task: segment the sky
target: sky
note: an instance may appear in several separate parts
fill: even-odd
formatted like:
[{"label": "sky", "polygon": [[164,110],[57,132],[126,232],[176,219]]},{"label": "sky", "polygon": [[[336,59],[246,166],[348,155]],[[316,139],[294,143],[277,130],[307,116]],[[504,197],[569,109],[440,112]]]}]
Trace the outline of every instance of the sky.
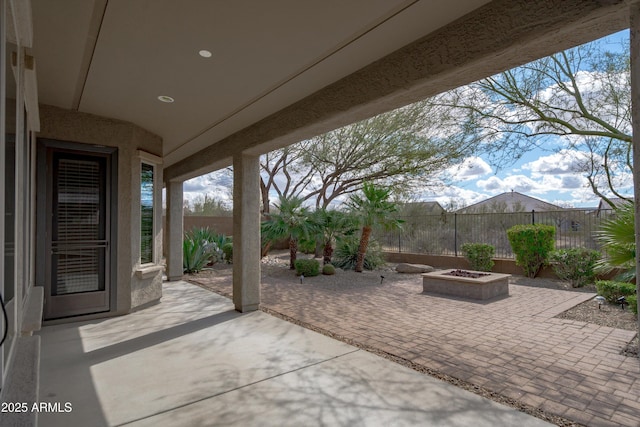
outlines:
[{"label": "sky", "polygon": [[[454,202],[460,207],[476,203],[504,192],[515,191],[564,207],[597,207],[599,200],[589,187],[585,176],[576,170],[582,153],[562,148],[562,141],[551,138],[546,145],[527,152],[518,160],[512,164],[499,168],[491,163],[488,157],[483,155],[465,158],[462,163],[443,172],[443,182],[448,182],[446,186],[430,187],[417,191],[414,195],[415,201],[438,201],[444,206]],[[227,170],[223,170],[185,181],[184,188],[185,199],[190,201],[205,193],[225,202],[231,207],[232,174]],[[599,40],[610,50],[621,49],[629,34],[627,30]],[[631,176],[621,176],[623,192],[631,196],[633,190]]]}]

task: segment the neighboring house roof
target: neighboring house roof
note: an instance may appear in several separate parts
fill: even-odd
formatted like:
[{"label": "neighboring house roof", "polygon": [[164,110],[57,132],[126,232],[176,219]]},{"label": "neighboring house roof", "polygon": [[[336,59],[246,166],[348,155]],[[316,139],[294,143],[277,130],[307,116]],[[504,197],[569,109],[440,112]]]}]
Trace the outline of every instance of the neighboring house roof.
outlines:
[{"label": "neighboring house roof", "polygon": [[514,191],[503,193],[498,195],[456,211],[458,213],[500,212],[504,212],[539,211],[549,211],[564,210],[561,207]]},{"label": "neighboring house roof", "polygon": [[[627,201],[627,199],[617,198],[609,198],[609,199],[615,206],[617,208],[621,207],[622,205],[628,201],[633,201],[633,198],[630,197]],[[600,200],[597,210],[599,210],[597,211],[611,209],[611,206],[603,199]]]},{"label": "neighboring house roof", "polygon": [[406,216],[416,215],[433,214],[440,214],[446,211],[437,201],[430,201],[428,202],[414,202],[404,203],[399,206],[399,210],[401,215]]}]

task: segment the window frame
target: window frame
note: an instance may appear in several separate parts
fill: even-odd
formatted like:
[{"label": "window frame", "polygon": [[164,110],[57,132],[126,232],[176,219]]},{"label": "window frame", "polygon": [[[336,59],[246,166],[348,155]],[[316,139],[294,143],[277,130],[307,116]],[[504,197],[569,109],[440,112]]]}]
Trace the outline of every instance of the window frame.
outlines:
[{"label": "window frame", "polygon": [[[161,178],[162,164],[162,158],[138,149],[137,154],[140,160],[138,171],[138,205],[139,218],[137,225],[139,237],[138,258],[138,265],[145,266],[157,265],[161,263],[161,241],[157,240],[161,238],[160,228],[161,222],[158,216],[161,211],[161,188],[162,182]],[[142,181],[143,165],[150,166],[152,171],[152,220],[151,253],[150,260],[143,260],[142,256],[143,240],[143,233],[142,221],[143,217],[142,210],[143,206],[142,193]]]}]

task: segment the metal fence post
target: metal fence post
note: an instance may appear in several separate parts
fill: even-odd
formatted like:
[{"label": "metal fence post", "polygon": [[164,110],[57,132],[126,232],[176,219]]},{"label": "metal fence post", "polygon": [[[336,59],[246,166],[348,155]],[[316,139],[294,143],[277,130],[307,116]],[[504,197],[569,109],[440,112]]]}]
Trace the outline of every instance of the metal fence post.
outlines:
[{"label": "metal fence post", "polygon": [[454,212],[454,254],[456,257],[458,256],[457,251],[457,213]]},{"label": "metal fence post", "polygon": [[531,212],[532,214],[532,224],[535,224],[535,211],[533,208]]},{"label": "metal fence post", "polygon": [[401,241],[402,237],[402,232],[400,231],[398,231],[398,252],[401,253],[402,251],[402,245]]}]

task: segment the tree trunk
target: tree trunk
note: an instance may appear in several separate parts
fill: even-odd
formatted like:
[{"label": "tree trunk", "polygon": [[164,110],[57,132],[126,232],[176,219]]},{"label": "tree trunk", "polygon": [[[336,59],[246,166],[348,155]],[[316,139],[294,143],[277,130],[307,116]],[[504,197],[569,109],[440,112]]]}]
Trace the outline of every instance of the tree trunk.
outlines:
[{"label": "tree trunk", "polygon": [[290,256],[290,269],[295,269],[295,262],[297,257],[298,243],[297,239],[290,238],[289,242]]},{"label": "tree trunk", "polygon": [[262,258],[268,255],[268,253],[270,250],[272,243],[273,242],[266,242],[266,244],[262,246],[261,254],[261,258]]},{"label": "tree trunk", "polygon": [[323,265],[330,264],[332,260],[332,257],[333,249],[331,240],[327,240],[329,241],[325,242],[323,253]]},{"label": "tree trunk", "polygon": [[369,241],[372,230],[370,226],[363,226],[362,233],[358,249],[357,259],[355,267],[355,272],[363,272],[364,266],[364,261]]},{"label": "tree trunk", "polygon": [[265,184],[263,179],[261,177],[260,182],[261,199],[262,203],[262,214],[266,216],[268,216],[268,215],[270,211],[270,204],[269,193],[268,189]]},{"label": "tree trunk", "polygon": [[321,241],[319,239],[316,243],[315,247],[314,256],[315,258],[319,258],[322,254],[323,250],[323,246]]}]

